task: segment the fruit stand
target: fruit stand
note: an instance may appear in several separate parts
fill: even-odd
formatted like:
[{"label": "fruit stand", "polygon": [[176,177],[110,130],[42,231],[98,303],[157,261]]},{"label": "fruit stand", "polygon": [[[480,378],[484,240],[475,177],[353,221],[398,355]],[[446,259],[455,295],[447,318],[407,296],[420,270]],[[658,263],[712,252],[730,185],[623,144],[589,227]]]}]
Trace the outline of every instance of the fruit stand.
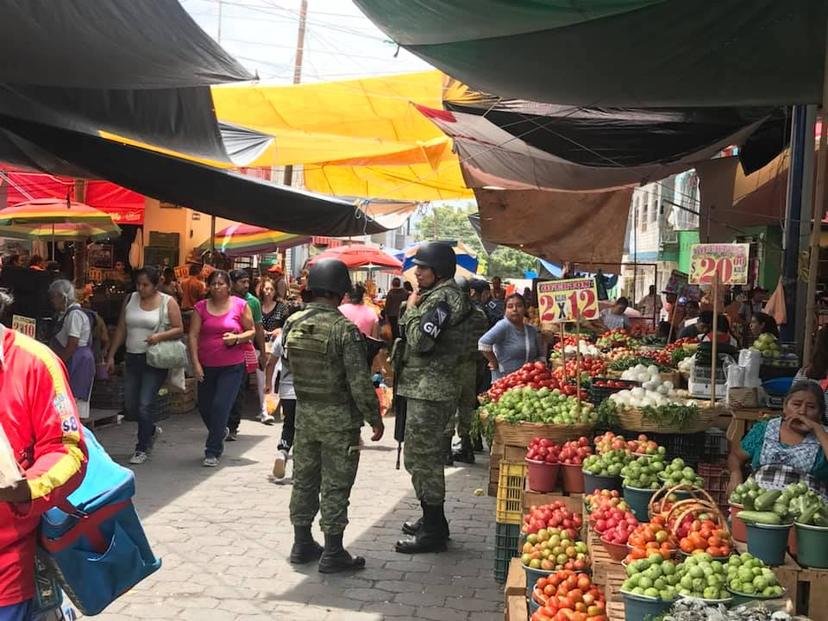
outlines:
[{"label": "fruit stand", "polygon": [[[733,540],[728,519],[725,429],[729,438],[740,439],[749,424],[772,410],[727,406],[689,398],[675,365],[688,358],[694,344],[681,342],[667,348],[653,348],[617,330],[601,336],[595,344],[567,337],[555,346],[549,366],[533,362],[496,382],[481,401],[480,419],[492,449],[489,493],[497,496],[496,578],[504,583],[504,609],[509,620],[641,621],[674,607],[677,615],[688,614],[680,597],[693,596],[731,606],[736,601],[790,599],[801,615],[821,609],[828,601],[828,569],[801,566],[792,554],[783,553],[784,563],[765,562],[763,553]],[[803,536],[813,537],[822,533],[816,525],[803,525]],[[746,581],[748,568],[757,580]]]}]

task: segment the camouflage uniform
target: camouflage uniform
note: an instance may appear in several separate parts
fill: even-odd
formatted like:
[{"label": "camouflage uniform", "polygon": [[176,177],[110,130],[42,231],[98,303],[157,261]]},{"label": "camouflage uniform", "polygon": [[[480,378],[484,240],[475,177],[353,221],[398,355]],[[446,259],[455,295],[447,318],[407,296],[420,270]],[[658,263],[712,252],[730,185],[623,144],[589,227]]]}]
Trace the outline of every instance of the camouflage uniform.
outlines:
[{"label": "camouflage uniform", "polygon": [[420,306],[406,309],[399,325],[406,341],[401,370],[396,381],[397,393],[407,399],[407,420],[405,434],[405,468],[410,473],[417,498],[428,505],[442,505],[445,497],[444,458],[441,441],[449,421],[456,411],[460,394],[460,363],[468,360],[470,299],[458,287],[454,281],[449,279],[422,293]]},{"label": "camouflage uniform", "polygon": [[481,355],[478,349],[478,340],[489,330],[489,321],[482,307],[470,300],[472,310],[468,318],[469,326],[467,347],[468,355],[466,359],[460,363],[459,371],[460,395],[456,416],[451,416],[446,431],[446,436],[453,437],[456,420],[457,434],[461,437],[470,435],[473,414],[478,405],[477,395],[478,371]]},{"label": "camouflage uniform", "polygon": [[286,324],[286,359],[294,378],[297,404],[293,483],[290,505],[291,522],[296,526],[310,526],[321,508],[320,528],[327,535],[342,534],[348,522],[347,513],[350,492],[355,479],[359,460],[359,452],[348,449],[360,443],[360,428],[365,420],[373,426],[380,425],[379,406],[367,363],[366,342],[358,329],[335,308],[321,303],[310,303],[304,311],[291,315]]}]

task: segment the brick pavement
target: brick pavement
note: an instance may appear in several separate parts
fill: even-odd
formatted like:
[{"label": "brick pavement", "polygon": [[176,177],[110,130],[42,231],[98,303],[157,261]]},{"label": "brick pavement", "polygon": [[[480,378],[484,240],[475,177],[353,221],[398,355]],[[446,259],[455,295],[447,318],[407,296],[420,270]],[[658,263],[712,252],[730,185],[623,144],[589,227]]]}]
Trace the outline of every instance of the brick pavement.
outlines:
[{"label": "brick pavement", "polygon": [[[448,500],[446,510],[451,524],[452,540],[446,553],[411,556],[393,552],[401,522],[416,515],[419,508],[404,470],[394,469],[393,419],[387,421],[386,438],[380,443],[388,451],[364,451],[351,499],[350,524],[344,539],[348,549],[367,558],[367,569],[347,575],[321,576],[314,565],[295,568],[285,560],[293,538],[288,511],[290,485],[273,485],[267,479],[281,426],[268,427],[245,419],[238,442],[228,444],[220,468],[210,469],[200,466],[205,431],[197,414],[175,417],[162,423],[164,430],[150,462],[135,468],[138,492],[136,502],[155,552],[163,558],[163,568],[96,618],[106,621],[169,619],[208,621],[253,621],[261,619],[329,620],[428,619],[439,621],[498,621],[503,618],[501,587],[493,581],[494,517],[493,498],[473,495],[474,489],[487,487],[487,464],[481,457],[476,465],[447,469]],[[98,436],[116,460],[125,464],[133,448],[135,425],[129,424],[99,430]]]}]

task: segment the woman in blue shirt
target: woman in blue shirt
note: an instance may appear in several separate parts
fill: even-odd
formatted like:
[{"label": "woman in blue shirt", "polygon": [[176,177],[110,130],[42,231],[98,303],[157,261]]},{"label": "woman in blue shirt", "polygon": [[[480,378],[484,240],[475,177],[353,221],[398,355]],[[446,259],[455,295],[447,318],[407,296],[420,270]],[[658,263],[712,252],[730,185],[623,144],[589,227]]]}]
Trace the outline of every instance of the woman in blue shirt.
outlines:
[{"label": "woman in blue shirt", "polygon": [[526,302],[521,294],[512,294],[506,298],[505,317],[497,322],[479,341],[479,349],[489,363],[493,381],[518,369],[527,362],[539,360],[543,362],[545,353],[541,336],[535,327],[526,323]]},{"label": "woman in blue shirt", "polygon": [[756,423],[740,443],[732,446],[728,461],[730,473],[730,491],[743,481],[742,467],[748,460],[754,477],[761,487],[769,489],[782,489],[790,484],[802,481],[815,491],[828,499],[828,430],[825,426],[826,407],[822,388],[816,383],[808,380],[794,382],[785,398],[781,417]]}]

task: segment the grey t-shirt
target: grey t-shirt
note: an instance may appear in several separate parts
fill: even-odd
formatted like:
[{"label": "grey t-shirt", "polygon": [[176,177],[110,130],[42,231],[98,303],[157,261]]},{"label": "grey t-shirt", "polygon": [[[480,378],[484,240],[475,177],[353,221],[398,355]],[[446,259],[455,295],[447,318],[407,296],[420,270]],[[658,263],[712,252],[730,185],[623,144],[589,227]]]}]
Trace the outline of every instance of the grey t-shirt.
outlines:
[{"label": "grey t-shirt", "polygon": [[542,345],[538,331],[534,326],[525,324],[522,331],[517,329],[509,320],[504,318],[497,322],[479,341],[478,347],[482,351],[493,351],[498,362],[498,371],[492,374],[493,379],[497,379],[518,369],[528,361],[543,360],[544,353],[541,349]]},{"label": "grey t-shirt", "polygon": [[605,327],[610,330],[629,327],[630,323],[629,317],[625,314],[619,315],[614,314],[611,308],[601,311],[601,320]]}]

